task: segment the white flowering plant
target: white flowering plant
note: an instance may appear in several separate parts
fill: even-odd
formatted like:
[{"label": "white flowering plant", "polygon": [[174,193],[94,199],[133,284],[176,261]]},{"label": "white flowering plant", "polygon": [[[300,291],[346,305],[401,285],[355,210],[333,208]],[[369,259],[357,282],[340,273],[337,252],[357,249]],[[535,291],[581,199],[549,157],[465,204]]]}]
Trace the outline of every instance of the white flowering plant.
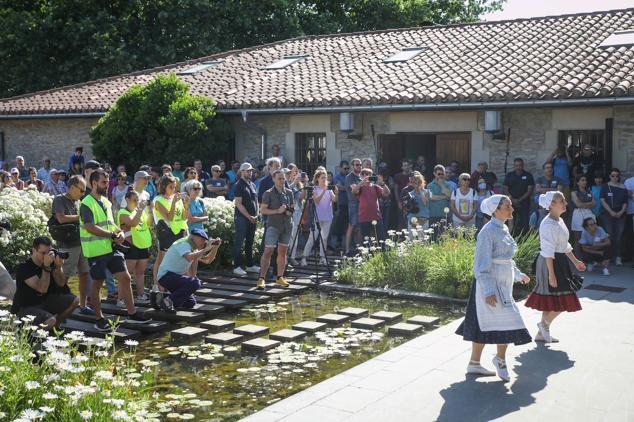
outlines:
[{"label": "white flowering plant", "polygon": [[[235,237],[235,227],[234,216],[235,206],[233,202],[227,200],[223,197],[215,198],[202,198],[209,219],[204,224],[205,229],[211,237],[222,239],[222,244],[218,252],[217,257],[212,265],[217,268],[220,267],[231,267],[233,258],[232,254]],[[259,224],[255,234],[254,247],[254,255],[259,254],[259,246],[261,242],[263,234],[263,229]],[[253,257],[257,260],[257,255]]]},{"label": "white flowering plant", "polygon": [[0,259],[10,272],[30,253],[31,245],[34,238],[38,236],[48,235],[47,222],[51,215],[52,197],[48,194],[39,192],[33,187],[21,191],[11,188],[5,188],[0,191],[0,221],[8,221],[11,226],[10,230],[0,230]]}]

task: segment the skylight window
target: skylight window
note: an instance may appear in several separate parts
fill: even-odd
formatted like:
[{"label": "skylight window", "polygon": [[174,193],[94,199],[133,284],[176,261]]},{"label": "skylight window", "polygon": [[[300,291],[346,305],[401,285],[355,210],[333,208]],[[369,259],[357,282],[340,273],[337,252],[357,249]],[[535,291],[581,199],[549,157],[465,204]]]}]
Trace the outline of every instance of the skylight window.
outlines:
[{"label": "skylight window", "polygon": [[630,46],[634,45],[634,29],[629,30],[619,31],[613,33],[604,40],[599,46],[603,48],[611,47]]},{"label": "skylight window", "polygon": [[215,67],[222,63],[222,61],[205,61],[194,66],[180,71],[176,74],[181,75],[192,75],[208,69],[211,68]]},{"label": "skylight window", "polygon": [[294,63],[298,62],[306,57],[305,55],[297,55],[293,56],[285,56],[281,59],[275,62],[263,67],[262,69],[269,70],[273,70],[282,69],[287,67]]},{"label": "skylight window", "polygon": [[410,47],[408,48],[404,48],[399,52],[385,59],[384,58],[384,62],[389,63],[405,62],[415,57],[421,53],[425,49],[422,47]]}]

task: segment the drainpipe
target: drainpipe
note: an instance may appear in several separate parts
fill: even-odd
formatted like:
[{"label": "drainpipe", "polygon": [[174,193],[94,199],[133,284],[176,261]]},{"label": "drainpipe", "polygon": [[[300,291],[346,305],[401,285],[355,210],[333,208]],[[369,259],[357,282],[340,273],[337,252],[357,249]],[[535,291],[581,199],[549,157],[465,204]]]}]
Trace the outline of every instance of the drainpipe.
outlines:
[{"label": "drainpipe", "polygon": [[267,131],[263,128],[259,126],[248,121],[248,113],[245,109],[241,113],[244,126],[248,129],[253,130],[261,134],[261,141],[260,150],[261,160],[265,159],[267,148]]}]

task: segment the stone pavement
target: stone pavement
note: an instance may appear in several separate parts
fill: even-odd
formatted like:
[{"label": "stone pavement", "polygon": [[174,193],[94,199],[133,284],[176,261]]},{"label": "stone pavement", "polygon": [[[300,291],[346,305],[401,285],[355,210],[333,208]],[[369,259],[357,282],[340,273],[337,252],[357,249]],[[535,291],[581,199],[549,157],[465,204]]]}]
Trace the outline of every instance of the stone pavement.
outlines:
[{"label": "stone pavement", "polygon": [[[634,270],[626,267],[614,268],[612,277],[604,277],[597,272],[586,276],[585,287],[591,284],[626,288],[622,293],[583,289],[580,295],[583,308],[580,312],[562,314],[553,324],[550,332],[562,342],[549,345],[532,343],[517,347],[510,345],[506,361],[516,374],[508,384],[496,377],[473,377],[464,375],[471,345],[453,333],[461,321],[456,321],[410,341],[351,369],[281,401],[243,420],[247,422],[266,421],[330,422],[345,421],[373,422],[440,421],[488,421],[492,420],[577,422],[594,421],[634,421]],[[541,313],[521,306],[530,333],[534,336]],[[487,346],[483,354],[483,364],[490,368],[495,346]]]}]

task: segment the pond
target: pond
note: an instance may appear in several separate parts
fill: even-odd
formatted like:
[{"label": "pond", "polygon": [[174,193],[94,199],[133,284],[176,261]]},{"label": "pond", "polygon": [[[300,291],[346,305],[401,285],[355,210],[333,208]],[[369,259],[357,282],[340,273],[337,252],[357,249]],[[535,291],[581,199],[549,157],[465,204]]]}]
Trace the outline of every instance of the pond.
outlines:
[{"label": "pond", "polygon": [[[408,340],[401,337],[388,337],[385,329],[373,331],[355,329],[345,326],[319,332],[297,343],[285,343],[261,356],[242,354],[239,346],[221,346],[204,343],[201,339],[187,343],[170,341],[169,334],[145,340],[138,347],[137,358],[141,367],[149,367],[155,371],[158,386],[164,400],[160,410],[168,419],[187,412],[197,420],[220,421],[236,421],[267,406],[382,353]],[[440,317],[443,324],[461,316],[464,308],[454,305],[439,305],[387,298],[320,292],[310,292],[275,303],[247,307],[234,314],[219,316],[224,319],[235,320],[236,325],[255,324],[268,326],[271,332],[290,327],[297,322],[312,320],[321,315],[351,306],[368,309],[371,313],[383,310],[402,313],[405,318],[418,314]]]}]

